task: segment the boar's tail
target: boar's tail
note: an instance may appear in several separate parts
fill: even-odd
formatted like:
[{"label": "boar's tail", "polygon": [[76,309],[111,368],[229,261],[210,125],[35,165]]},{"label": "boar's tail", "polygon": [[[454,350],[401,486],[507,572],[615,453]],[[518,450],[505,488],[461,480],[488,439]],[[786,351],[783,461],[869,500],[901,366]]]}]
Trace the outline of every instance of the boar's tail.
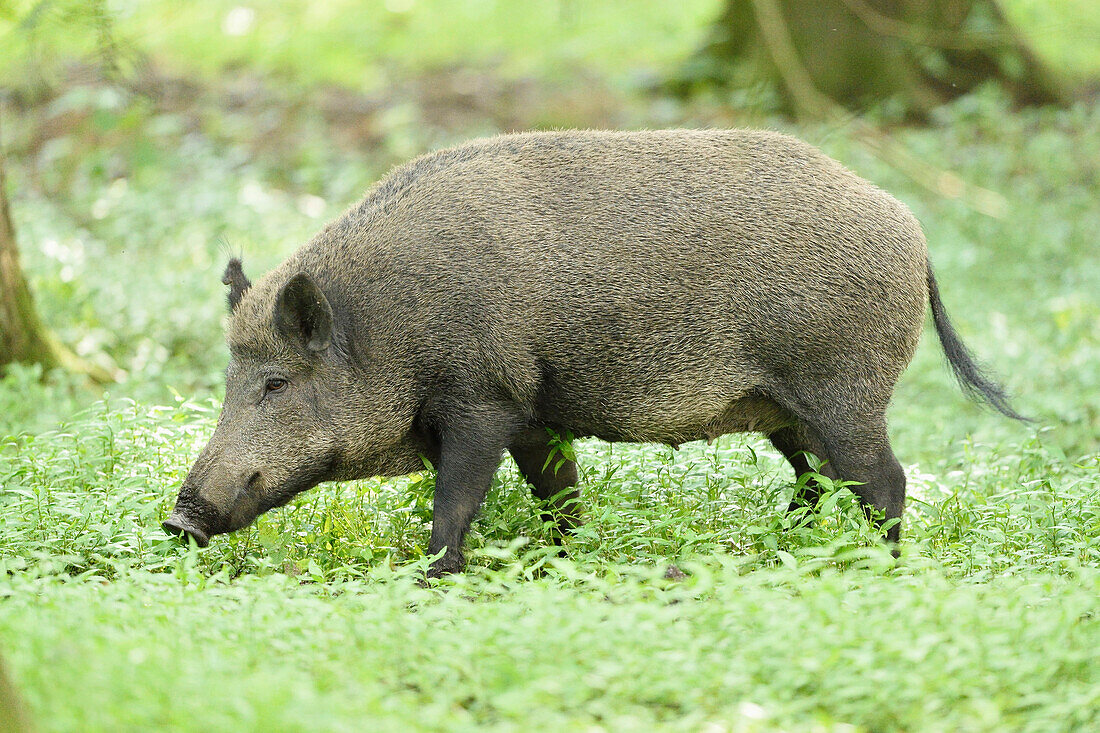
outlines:
[{"label": "boar's tail", "polygon": [[968,396],[977,401],[985,401],[998,411],[1011,418],[1027,422],[1031,420],[1013,410],[1003,387],[984,374],[967,348],[962,342],[949,319],[940,297],[938,287],[930,263],[926,263],[926,267],[930,306],[936,331],[950,366],[957,380]]}]

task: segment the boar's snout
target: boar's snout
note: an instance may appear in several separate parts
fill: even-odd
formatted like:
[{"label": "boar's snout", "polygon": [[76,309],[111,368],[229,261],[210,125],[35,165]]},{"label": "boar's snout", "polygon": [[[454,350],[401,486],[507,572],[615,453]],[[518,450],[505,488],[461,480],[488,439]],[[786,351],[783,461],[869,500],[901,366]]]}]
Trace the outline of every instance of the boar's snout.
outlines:
[{"label": "boar's snout", "polygon": [[209,543],[209,536],[204,532],[196,527],[185,517],[176,510],[174,510],[168,519],[162,523],[162,528],[169,534],[184,538],[189,536],[194,539],[198,547],[206,547]]},{"label": "boar's snout", "polygon": [[185,482],[181,490],[174,508],[167,520],[162,523],[162,527],[167,533],[178,536],[193,538],[199,547],[207,547],[210,536],[226,531],[224,526],[226,523],[221,513],[212,504],[201,497],[197,491]]}]

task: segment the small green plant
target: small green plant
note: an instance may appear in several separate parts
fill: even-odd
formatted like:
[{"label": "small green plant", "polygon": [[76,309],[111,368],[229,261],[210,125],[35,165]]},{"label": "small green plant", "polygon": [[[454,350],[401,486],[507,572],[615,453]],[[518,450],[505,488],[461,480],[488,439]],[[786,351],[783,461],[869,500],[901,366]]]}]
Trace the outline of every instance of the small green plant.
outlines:
[{"label": "small green plant", "polygon": [[547,426],[546,430],[549,436],[548,444],[550,450],[542,467],[543,472],[553,461],[553,470],[556,476],[562,465],[569,461],[576,461],[577,459],[573,444],[574,437],[571,431],[567,430],[560,434]]}]

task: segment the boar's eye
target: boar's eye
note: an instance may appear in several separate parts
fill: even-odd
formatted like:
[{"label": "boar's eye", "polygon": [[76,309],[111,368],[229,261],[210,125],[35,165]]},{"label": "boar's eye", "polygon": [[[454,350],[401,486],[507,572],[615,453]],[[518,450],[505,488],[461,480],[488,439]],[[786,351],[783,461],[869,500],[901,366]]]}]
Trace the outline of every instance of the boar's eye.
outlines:
[{"label": "boar's eye", "polygon": [[272,393],[282,392],[286,388],[288,383],[287,380],[279,378],[270,378],[265,382],[264,391],[265,395]]}]

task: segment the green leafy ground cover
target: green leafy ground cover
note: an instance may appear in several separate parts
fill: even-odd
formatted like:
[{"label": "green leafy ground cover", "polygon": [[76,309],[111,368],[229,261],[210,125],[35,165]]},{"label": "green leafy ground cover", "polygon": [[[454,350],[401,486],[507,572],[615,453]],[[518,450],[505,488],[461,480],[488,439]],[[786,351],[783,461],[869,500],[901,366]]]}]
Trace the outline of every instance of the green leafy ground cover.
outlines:
[{"label": "green leafy ground cover", "polygon": [[[367,96],[362,131],[314,108],[316,83],[340,81],[363,61],[311,55],[291,38],[285,55],[197,40],[198,7],[178,11],[179,35],[160,29],[164,65],[200,69],[213,80],[186,104],[122,84],[65,82],[4,118],[11,193],[27,272],[45,320],[82,354],[111,360],[121,379],[105,396],[64,375],[16,366],[0,378],[0,651],[42,730],[362,730],[455,729],[762,730],[1093,730],[1100,724],[1100,256],[1100,105],[1086,102],[1064,111],[1014,111],[992,90],[958,101],[924,129],[893,129],[889,135],[919,159],[1005,196],[1003,215],[992,218],[930,190],[873,157],[845,127],[793,127],[715,99],[686,103],[642,93],[626,78],[642,56],[603,61],[627,34],[576,43],[577,62],[605,100],[556,85],[561,60],[494,34],[504,71],[479,64],[455,73],[479,89],[441,111],[419,93],[456,75],[413,66],[401,27],[430,29],[424,3],[407,10],[408,23],[379,31],[414,92]],[[173,543],[158,528],[189,465],[212,430],[221,393],[223,288],[218,279],[226,254],[241,252],[252,275],[276,264],[394,163],[421,150],[500,128],[506,119],[587,127],[610,107],[616,126],[747,124],[783,127],[817,144],[909,204],[924,224],[947,305],[966,340],[998,370],[1036,426],[1015,425],[962,400],[929,333],[901,384],[891,413],[892,435],[911,486],[902,558],[897,563],[876,543],[846,488],[838,487],[813,514],[783,516],[794,477],[766,442],[748,435],[670,448],[579,442],[588,523],[558,558],[514,467],[506,462],[469,539],[472,570],[435,590],[416,586],[430,527],[431,475],[324,485],[202,552]],[[273,75],[294,73],[305,89],[283,92],[264,75],[221,80],[230,58]],[[608,14],[644,38],[666,20]],[[136,3],[117,24],[124,36],[152,17]],[[585,39],[588,5],[560,3]],[[695,42],[686,21],[676,46],[660,51],[671,58]],[[466,14],[489,13],[494,3],[469,4]],[[532,88],[499,79],[530,74]],[[232,9],[215,4],[214,27]],[[1022,1],[1014,12],[1040,12]]]}]

